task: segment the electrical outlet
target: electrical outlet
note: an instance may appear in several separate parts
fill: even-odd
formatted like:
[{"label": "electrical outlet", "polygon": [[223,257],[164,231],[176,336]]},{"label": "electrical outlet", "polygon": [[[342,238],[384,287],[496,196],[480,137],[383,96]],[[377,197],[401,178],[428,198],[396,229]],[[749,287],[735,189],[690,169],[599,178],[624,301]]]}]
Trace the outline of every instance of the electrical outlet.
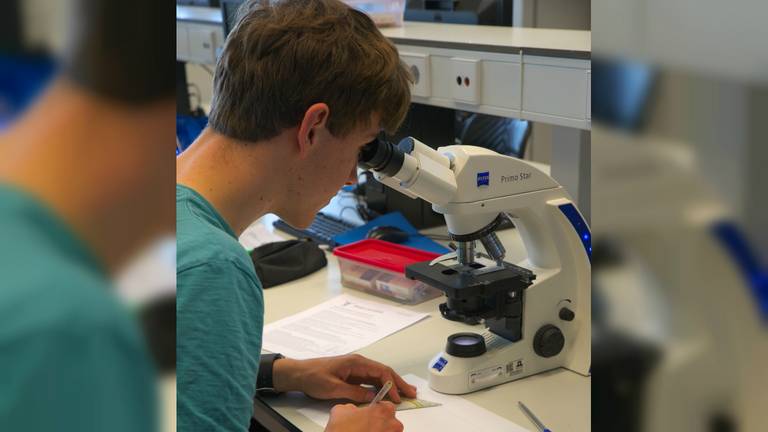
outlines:
[{"label": "electrical outlet", "polygon": [[481,60],[477,59],[451,58],[451,63],[453,67],[453,79],[452,83],[453,89],[453,98],[458,101],[474,104],[479,104],[480,87],[481,83],[479,79],[480,75]]}]

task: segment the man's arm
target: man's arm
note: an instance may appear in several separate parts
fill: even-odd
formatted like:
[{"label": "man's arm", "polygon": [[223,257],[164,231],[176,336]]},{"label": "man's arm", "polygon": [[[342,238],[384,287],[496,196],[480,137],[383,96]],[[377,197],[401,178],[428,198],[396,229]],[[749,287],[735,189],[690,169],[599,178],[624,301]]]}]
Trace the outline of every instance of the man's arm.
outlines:
[{"label": "man's arm", "polygon": [[178,425],[180,431],[221,431],[247,430],[252,413],[261,346],[263,319],[263,297],[258,281],[232,261],[207,263],[181,271],[177,276],[177,363]]}]

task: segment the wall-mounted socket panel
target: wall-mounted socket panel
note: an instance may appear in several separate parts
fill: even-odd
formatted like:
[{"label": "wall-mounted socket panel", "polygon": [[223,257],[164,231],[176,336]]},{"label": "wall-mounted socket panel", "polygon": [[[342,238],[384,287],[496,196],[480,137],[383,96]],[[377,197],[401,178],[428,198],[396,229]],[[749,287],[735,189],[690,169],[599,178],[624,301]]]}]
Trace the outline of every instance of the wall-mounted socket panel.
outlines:
[{"label": "wall-mounted socket panel", "polygon": [[414,79],[414,83],[412,86],[411,91],[413,96],[429,97],[431,96],[430,61],[430,56],[427,54],[402,52],[401,51],[400,56],[403,61],[408,67]]},{"label": "wall-mounted socket panel", "polygon": [[478,104],[479,100],[481,85],[480,74],[481,60],[454,57],[450,59],[453,72],[453,97],[456,101],[474,104]]}]

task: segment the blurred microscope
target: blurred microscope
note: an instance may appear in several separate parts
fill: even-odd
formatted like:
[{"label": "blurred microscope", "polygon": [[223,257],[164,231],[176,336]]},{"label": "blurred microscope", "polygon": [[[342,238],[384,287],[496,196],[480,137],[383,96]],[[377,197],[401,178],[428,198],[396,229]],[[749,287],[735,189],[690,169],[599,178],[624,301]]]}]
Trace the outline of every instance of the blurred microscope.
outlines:
[{"label": "blurred microscope", "polygon": [[767,402],[764,387],[768,373],[759,359],[767,359],[768,278],[747,238],[735,222],[734,214],[703,173],[702,163],[691,143],[650,135],[644,128],[659,78],[658,71],[644,64],[597,59],[592,62],[595,81],[601,83],[593,91],[593,113],[597,122],[593,129],[592,178],[593,229],[595,241],[593,284],[593,430],[652,431],[674,430],[720,432],[754,430]]}]

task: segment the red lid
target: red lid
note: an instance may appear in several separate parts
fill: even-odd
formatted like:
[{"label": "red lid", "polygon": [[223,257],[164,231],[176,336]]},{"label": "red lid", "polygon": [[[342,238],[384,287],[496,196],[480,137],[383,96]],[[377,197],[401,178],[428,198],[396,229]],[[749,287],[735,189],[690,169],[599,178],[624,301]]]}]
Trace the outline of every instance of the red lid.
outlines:
[{"label": "red lid", "polygon": [[441,255],[381,240],[373,239],[365,239],[347,245],[335,248],[333,254],[339,257],[382,268],[395,272],[404,273],[405,266],[419,262],[430,261]]}]

